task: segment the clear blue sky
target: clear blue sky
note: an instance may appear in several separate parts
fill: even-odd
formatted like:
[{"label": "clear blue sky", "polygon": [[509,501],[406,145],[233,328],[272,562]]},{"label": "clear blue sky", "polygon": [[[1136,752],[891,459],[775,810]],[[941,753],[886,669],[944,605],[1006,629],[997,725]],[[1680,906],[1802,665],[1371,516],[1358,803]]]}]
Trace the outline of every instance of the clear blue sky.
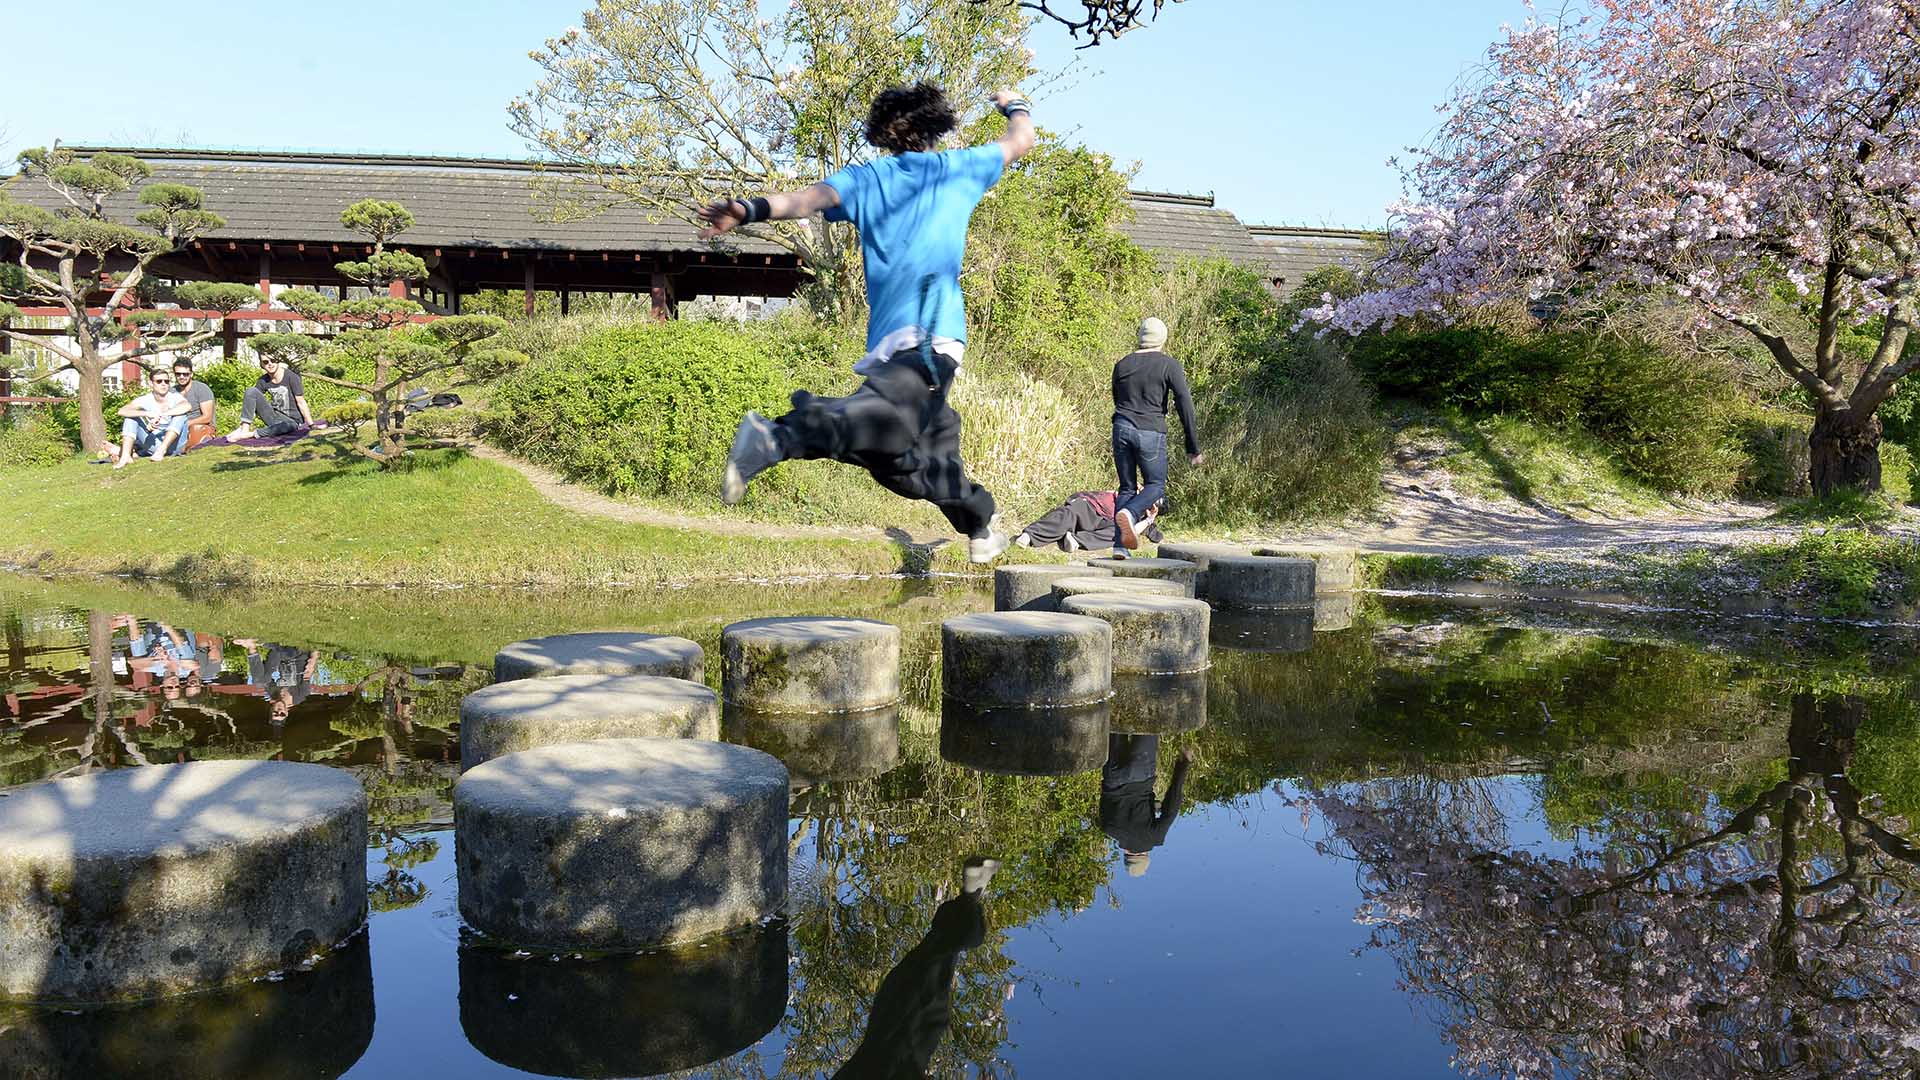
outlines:
[{"label": "clear blue sky", "polygon": [[[0,149],[8,162],[18,149],[51,141],[301,148],[524,157],[526,149],[505,127],[505,103],[536,78],[527,52],[577,19],[583,0],[277,4],[246,11],[216,0],[173,0],[159,19],[152,3],[98,0],[83,7],[5,1],[10,68],[0,103]],[[1484,51],[1502,23],[1525,17],[1519,0],[1380,0],[1364,5],[1313,0],[1186,0],[1148,29],[1078,55],[1087,65],[1071,86],[1036,102],[1036,120],[1140,168],[1136,187],[1216,194],[1220,204],[1253,222],[1377,226],[1400,187],[1384,159],[1427,136],[1450,86]],[[1043,64],[1060,64],[1075,55],[1058,27],[1041,26],[1034,41]],[[159,58],[162,71],[147,84],[120,75],[135,54]],[[73,40],[77,34],[92,42],[78,67],[68,53],[32,43]],[[369,27],[394,45],[390,57],[361,57]]]}]

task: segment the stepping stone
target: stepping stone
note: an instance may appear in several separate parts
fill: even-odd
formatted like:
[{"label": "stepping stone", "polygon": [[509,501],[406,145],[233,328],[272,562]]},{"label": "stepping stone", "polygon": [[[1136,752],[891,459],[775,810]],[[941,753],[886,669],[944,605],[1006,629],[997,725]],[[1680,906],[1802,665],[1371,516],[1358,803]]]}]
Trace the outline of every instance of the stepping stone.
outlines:
[{"label": "stepping stone", "polygon": [[686,638],[626,631],[613,631],[556,635],[515,642],[498,651],[493,663],[496,682],[562,675],[654,675],[704,683],[704,652],[700,645]]},{"label": "stepping stone", "polygon": [[871,620],[828,617],[760,618],[732,624],[722,629],[723,695],[726,704],[755,712],[778,713],[860,712],[892,704],[899,698],[900,632],[896,626]]},{"label": "stepping stone", "polygon": [[995,570],[995,611],[1025,610],[1056,611],[1052,586],[1057,581],[1069,577],[1108,576],[1111,572],[1084,564],[1003,565]]},{"label": "stepping stone", "polygon": [[543,746],[627,737],[654,737],[714,740],[720,737],[721,710],[718,695],[703,685],[677,678],[633,675],[564,675],[496,683],[469,694],[461,701],[459,739],[463,771],[504,755]]},{"label": "stepping stone", "polygon": [[635,738],[548,746],[495,758],[465,773],[453,789],[459,909],[468,924],[502,942],[528,949],[634,951],[749,927],[781,908],[787,889],[788,773],[777,760],[757,750],[704,740]]},{"label": "stepping stone", "polygon": [[1212,648],[1265,653],[1296,653],[1310,651],[1314,642],[1315,615],[1311,608],[1256,611],[1215,610],[1212,617],[1210,636]]},{"label": "stepping stone", "polygon": [[983,708],[1043,708],[1104,702],[1110,692],[1112,632],[1106,622],[1082,616],[1041,612],[1006,612],[957,616],[942,623],[942,673],[944,697]]},{"label": "stepping stone", "polygon": [[293,970],[283,978],[263,979],[139,1002],[71,1008],[19,1006],[0,1009],[0,1077],[19,1078],[71,1078],[77,1080],[161,1079],[196,1077],[287,1080],[342,1076],[358,1062],[370,1045],[376,1020],[368,934],[355,934],[308,970]]},{"label": "stepping stone", "polygon": [[1138,577],[1120,577],[1116,575],[1103,577],[1076,576],[1058,579],[1052,585],[1056,605],[1071,596],[1096,594],[1158,595],[1183,598],[1187,596],[1187,589],[1177,582]]},{"label": "stepping stone", "polygon": [[1250,549],[1244,546],[1231,544],[1196,542],[1187,543],[1171,542],[1158,544],[1155,552],[1159,558],[1190,562],[1196,565],[1195,596],[1207,599],[1210,579],[1209,568],[1212,558],[1224,556],[1241,556],[1251,554]]},{"label": "stepping stone", "polygon": [[1032,776],[1057,776],[1098,770],[1106,760],[1109,713],[1108,703],[1047,709],[1005,708],[980,709],[950,700],[943,703],[939,750],[943,760],[980,771],[1005,775]]},{"label": "stepping stone", "polygon": [[870,712],[826,715],[758,714],[728,709],[723,718],[726,740],[758,749],[777,757],[788,769],[793,786],[810,786],[821,782],[854,780],[880,775],[894,768],[901,760],[899,707],[892,706]]},{"label": "stepping stone", "polygon": [[1200,671],[1208,667],[1208,632],[1211,610],[1206,602],[1179,596],[1138,595],[1093,593],[1068,597],[1060,601],[1061,612],[1098,618],[1112,627],[1112,669],[1115,674],[1167,675]]},{"label": "stepping stone", "polygon": [[1208,723],[1207,700],[1208,675],[1205,671],[1178,675],[1115,675],[1110,724],[1112,732],[1126,734],[1167,734],[1200,729]]},{"label": "stepping stone", "polygon": [[320,765],[233,760],[134,767],[27,785],[0,794],[0,997],[73,1002],[124,1000],[173,994],[287,970],[342,943],[364,923],[366,907],[367,798],[359,780],[349,772]]},{"label": "stepping stone", "polygon": [[1181,585],[1187,597],[1193,596],[1199,568],[1195,563],[1178,559],[1143,557],[1132,557],[1124,559],[1111,558],[1090,560],[1089,566],[1107,569],[1118,577],[1171,581]]},{"label": "stepping stone", "polygon": [[1266,557],[1307,558],[1315,562],[1315,575],[1316,591],[1321,595],[1353,591],[1357,584],[1357,549],[1308,547],[1296,548],[1268,545],[1257,545],[1252,548],[1252,555]]},{"label": "stepping stone", "polygon": [[683,946],[634,955],[577,959],[546,956],[515,956],[511,951],[465,944],[458,951],[460,1025],[469,1043],[484,1056],[511,1068],[547,1076],[586,1077],[654,1076],[694,1069],[728,1057],[759,1041],[779,1024],[788,1002],[789,959],[787,927],[779,924]]},{"label": "stepping stone", "polygon": [[1209,563],[1208,599],[1217,608],[1256,610],[1283,608],[1311,608],[1315,593],[1315,572],[1313,560],[1306,559],[1250,556],[1214,556]]},{"label": "stepping stone", "polygon": [[1358,605],[1357,594],[1352,592],[1321,593],[1316,597],[1313,608],[1314,613],[1313,628],[1317,631],[1338,631],[1350,628],[1356,619]]}]

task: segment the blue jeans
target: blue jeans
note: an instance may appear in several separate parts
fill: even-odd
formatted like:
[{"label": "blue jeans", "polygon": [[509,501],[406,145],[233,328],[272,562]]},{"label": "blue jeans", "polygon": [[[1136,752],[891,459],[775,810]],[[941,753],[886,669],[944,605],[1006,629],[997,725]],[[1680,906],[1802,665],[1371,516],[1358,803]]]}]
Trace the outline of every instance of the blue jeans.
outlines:
[{"label": "blue jeans", "polygon": [[169,432],[173,433],[174,439],[170,449],[184,443],[188,417],[180,416],[171,419],[164,425],[156,429],[150,428],[140,420],[133,418],[123,418],[122,438],[132,435],[134,454],[149,455],[159,448],[161,441]]},{"label": "blue jeans", "polygon": [[1115,419],[1112,428],[1112,447],[1118,478],[1116,510],[1126,509],[1137,523],[1164,495],[1168,475],[1167,436],[1165,432],[1143,431],[1125,419]]}]

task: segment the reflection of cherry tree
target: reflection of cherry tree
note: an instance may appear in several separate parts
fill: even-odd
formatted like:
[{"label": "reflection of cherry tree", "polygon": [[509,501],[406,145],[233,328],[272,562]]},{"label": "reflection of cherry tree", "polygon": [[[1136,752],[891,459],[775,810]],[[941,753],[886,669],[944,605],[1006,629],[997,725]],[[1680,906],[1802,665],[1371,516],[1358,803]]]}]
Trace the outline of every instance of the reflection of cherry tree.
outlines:
[{"label": "reflection of cherry tree", "polygon": [[1864,709],[1856,700],[1795,698],[1785,778],[1739,809],[1716,808],[1677,832],[1647,815],[1620,814],[1606,843],[1548,857],[1510,846],[1494,784],[1430,787],[1378,784],[1311,796],[1329,831],[1321,851],[1357,860],[1365,900],[1359,918],[1374,927],[1371,944],[1394,955],[1406,987],[1434,1011],[1466,1072],[1525,1076],[1910,1076],[1920,1067],[1920,852],[1898,833],[1903,823],[1875,820],[1845,774]]}]

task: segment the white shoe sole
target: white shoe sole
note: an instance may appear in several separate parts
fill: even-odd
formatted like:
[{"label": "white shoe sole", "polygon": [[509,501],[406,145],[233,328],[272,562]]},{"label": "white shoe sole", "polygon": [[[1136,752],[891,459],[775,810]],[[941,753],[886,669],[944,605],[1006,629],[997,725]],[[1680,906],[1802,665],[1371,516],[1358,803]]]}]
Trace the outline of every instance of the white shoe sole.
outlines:
[{"label": "white shoe sole", "polygon": [[754,433],[753,421],[758,414],[750,410],[737,427],[735,438],[732,442],[723,475],[720,496],[722,504],[728,506],[736,505],[745,495],[748,480],[742,476],[737,461],[748,448],[748,442]]}]

